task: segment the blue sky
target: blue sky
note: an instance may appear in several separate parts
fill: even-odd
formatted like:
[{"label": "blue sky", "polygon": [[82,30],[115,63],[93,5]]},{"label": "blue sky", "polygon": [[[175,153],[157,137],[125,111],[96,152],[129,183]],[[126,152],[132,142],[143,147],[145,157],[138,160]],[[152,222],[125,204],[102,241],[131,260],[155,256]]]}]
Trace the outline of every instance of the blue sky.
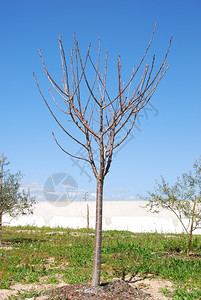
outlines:
[{"label": "blue sky", "polygon": [[[47,91],[49,86],[42,68],[38,52],[39,47],[42,51],[46,62],[51,73],[58,75],[61,69],[59,62],[59,47],[58,38],[61,33],[67,55],[73,45],[73,33],[75,32],[82,52],[85,53],[89,42],[92,42],[92,51],[97,51],[98,39],[100,35],[103,54],[107,50],[109,54],[109,60],[116,73],[117,55],[121,54],[122,70],[124,77],[129,76],[133,65],[138,63],[145,50],[153,29],[155,21],[158,27],[150,51],[150,56],[156,53],[157,65],[161,62],[168,46],[170,35],[174,36],[168,60],[170,68],[160,84],[151,101],[152,108],[148,112],[148,116],[142,113],[137,125],[129,142],[115,157],[109,173],[106,178],[104,195],[106,200],[129,200],[136,199],[136,194],[144,194],[153,188],[156,179],[163,175],[171,183],[175,182],[177,176],[191,169],[194,161],[201,153],[201,141],[200,137],[201,127],[201,33],[201,1],[180,1],[155,1],[120,1],[116,0],[106,1],[30,0],[6,1],[0,0],[1,45],[0,50],[1,113],[0,124],[1,128],[0,151],[6,154],[11,163],[10,168],[13,172],[20,170],[24,173],[24,186],[29,187],[34,194],[38,195],[38,201],[43,199],[43,185],[51,174],[63,172],[71,175],[77,182],[80,191],[79,198],[86,190],[93,197],[96,185],[95,180],[88,177],[93,175],[89,168],[84,168],[84,173],[80,174],[80,168],[85,167],[73,164],[72,160],[57,147],[50,132],[55,131],[58,138],[75,153],[80,149],[77,145],[73,145],[61,131],[49,113],[39,94],[31,72],[35,71],[43,91]],[[112,85],[115,81],[107,84]]]}]

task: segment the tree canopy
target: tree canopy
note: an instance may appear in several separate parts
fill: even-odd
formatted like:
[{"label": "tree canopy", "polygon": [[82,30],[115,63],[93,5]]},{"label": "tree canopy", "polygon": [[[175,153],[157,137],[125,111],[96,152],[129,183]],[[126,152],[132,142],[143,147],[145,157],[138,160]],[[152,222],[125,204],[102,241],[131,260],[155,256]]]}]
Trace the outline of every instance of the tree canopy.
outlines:
[{"label": "tree canopy", "polygon": [[22,215],[29,214],[33,213],[33,206],[36,202],[34,197],[31,196],[30,192],[25,190],[21,188],[21,181],[23,177],[22,173],[18,172],[15,174],[11,174],[9,170],[4,171],[4,167],[8,165],[7,158],[3,153],[0,163],[1,171],[0,175],[1,179],[0,184],[0,245],[1,243],[2,218],[3,214],[8,214],[12,217],[17,217],[18,215]]},{"label": "tree canopy", "polygon": [[184,173],[179,177],[177,177],[177,181],[172,185],[167,182],[163,176],[161,176],[161,181],[156,181],[156,185],[153,192],[148,191],[149,196],[144,198],[144,199],[149,201],[147,207],[151,212],[155,213],[159,213],[161,210],[166,209],[172,211],[180,221],[186,233],[189,234],[190,223],[192,217],[194,200],[196,195],[197,201],[194,213],[194,217],[193,230],[201,227],[201,155],[200,158],[196,160],[193,166],[193,171],[189,171],[188,173]]}]

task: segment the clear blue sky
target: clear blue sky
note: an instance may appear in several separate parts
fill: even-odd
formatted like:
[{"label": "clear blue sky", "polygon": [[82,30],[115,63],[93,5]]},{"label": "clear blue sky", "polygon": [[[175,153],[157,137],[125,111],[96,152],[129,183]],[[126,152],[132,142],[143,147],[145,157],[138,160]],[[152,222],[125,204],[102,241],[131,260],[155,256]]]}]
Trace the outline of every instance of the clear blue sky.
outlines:
[{"label": "clear blue sky", "polygon": [[[77,182],[81,192],[95,193],[95,179],[88,183],[88,177],[80,172],[79,167],[73,165],[71,159],[60,150],[53,140],[51,132],[56,132],[59,139],[74,152],[79,151],[78,147],[73,145],[61,131],[50,115],[37,90],[32,73],[36,73],[42,89],[46,92],[49,86],[43,72],[37,48],[41,49],[51,72],[57,74],[61,69],[59,62],[59,50],[58,37],[62,33],[64,46],[68,54],[73,44],[73,32],[75,32],[82,52],[86,52],[89,41],[96,50],[99,37],[101,38],[103,53],[106,49],[109,53],[109,59],[114,65],[115,73],[117,57],[121,54],[122,67],[125,77],[129,75],[133,65],[138,63],[140,58],[143,54],[153,29],[154,23],[157,22],[157,28],[150,54],[156,54],[157,64],[162,60],[168,45],[170,37],[173,34],[173,41],[168,60],[170,67],[169,71],[163,79],[151,101],[155,109],[148,112],[148,119],[141,117],[140,130],[136,128],[133,132],[134,137],[116,156],[105,182],[105,200],[119,200],[134,199],[136,194],[145,194],[146,190],[151,190],[155,182],[162,174],[172,184],[180,173],[190,170],[194,161],[201,153],[201,31],[201,1],[174,0],[164,1],[159,0],[145,1],[126,0],[122,1],[114,0],[91,1],[49,0],[0,0],[0,20],[1,36],[0,59],[1,110],[0,123],[0,151],[5,153],[11,163],[10,168],[13,172],[20,170],[25,174],[24,181],[24,186],[29,186],[32,192],[39,195],[38,199],[43,199],[42,186],[49,175],[59,172],[64,172],[73,176]],[[89,174],[91,170],[85,169]]]}]

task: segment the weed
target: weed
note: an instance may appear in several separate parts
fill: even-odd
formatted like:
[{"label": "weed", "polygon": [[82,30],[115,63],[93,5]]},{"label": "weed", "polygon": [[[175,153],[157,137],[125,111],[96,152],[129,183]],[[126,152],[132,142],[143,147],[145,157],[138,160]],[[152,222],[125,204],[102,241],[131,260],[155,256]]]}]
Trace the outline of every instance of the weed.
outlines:
[{"label": "weed", "polygon": [[8,299],[11,300],[23,299],[27,299],[32,298],[32,299],[39,296],[40,294],[41,293],[34,291],[30,291],[32,292],[19,292],[19,295],[15,296],[9,296]]},{"label": "weed", "polygon": [[199,299],[197,300],[201,299],[201,290],[191,289],[178,288],[174,293],[173,298],[173,300],[188,300]]}]

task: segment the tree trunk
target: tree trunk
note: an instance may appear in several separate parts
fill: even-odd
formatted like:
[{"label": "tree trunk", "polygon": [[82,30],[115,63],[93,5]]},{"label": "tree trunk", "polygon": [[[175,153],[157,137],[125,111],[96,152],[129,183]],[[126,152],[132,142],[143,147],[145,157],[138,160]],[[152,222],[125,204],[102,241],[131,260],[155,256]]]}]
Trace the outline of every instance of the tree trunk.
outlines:
[{"label": "tree trunk", "polygon": [[193,226],[194,222],[194,218],[196,203],[196,195],[195,198],[193,208],[192,215],[191,226],[189,236],[189,238],[187,252],[187,257],[189,257],[191,244],[192,238]]},{"label": "tree trunk", "polygon": [[96,286],[100,285],[101,265],[101,255],[102,235],[102,218],[103,198],[103,186],[104,180],[102,179],[97,179],[97,184],[96,203],[96,220],[95,235],[94,254],[93,267],[92,286]]},{"label": "tree trunk", "polygon": [[0,246],[2,246],[2,213],[0,210]]},{"label": "tree trunk", "polygon": [[89,236],[89,206],[87,203],[87,236]]}]

